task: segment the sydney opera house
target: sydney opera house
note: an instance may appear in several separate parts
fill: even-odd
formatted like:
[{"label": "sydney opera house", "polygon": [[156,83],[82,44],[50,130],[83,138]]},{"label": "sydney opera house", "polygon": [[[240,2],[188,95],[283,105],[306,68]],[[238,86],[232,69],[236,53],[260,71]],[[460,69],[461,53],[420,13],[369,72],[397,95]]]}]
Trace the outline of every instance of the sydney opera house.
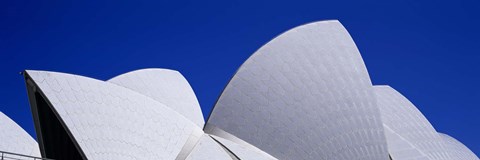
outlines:
[{"label": "sydney opera house", "polygon": [[283,159],[360,160],[479,160],[477,156],[462,143],[444,133],[438,133],[425,117],[408,99],[391,87],[372,85],[367,69],[355,44],[348,32],[337,20],[311,23],[294,28],[278,36],[263,46],[244,62],[226,86],[205,122],[199,103],[187,80],[177,71],[166,69],[142,69],[123,74],[106,81],[98,80],[78,75],[46,71],[26,70],[24,75],[37,137],[36,141],[7,116],[0,114],[0,147],[2,158],[76,160],[136,159],[141,160],[155,159],[224,160],[230,159],[259,160]]}]

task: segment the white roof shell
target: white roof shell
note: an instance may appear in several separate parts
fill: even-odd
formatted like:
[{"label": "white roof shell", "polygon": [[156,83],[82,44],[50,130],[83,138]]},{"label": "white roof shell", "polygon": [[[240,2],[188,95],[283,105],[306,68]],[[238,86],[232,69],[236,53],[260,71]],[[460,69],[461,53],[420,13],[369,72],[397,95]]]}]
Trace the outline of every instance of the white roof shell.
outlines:
[{"label": "white roof shell", "polygon": [[119,85],[140,93],[166,105],[168,107],[179,113],[199,126],[203,128],[205,122],[202,113],[200,106],[193,90],[186,79],[177,71],[166,69],[142,69],[119,75],[107,81]]},{"label": "white roof shell", "polygon": [[387,149],[379,112],[366,68],[356,46],[345,28],[337,21],[322,21],[297,27],[282,34],[263,46],[248,59],[238,70],[224,90],[210,116],[207,125],[213,125],[253,145],[279,159],[377,159],[388,159]]},{"label": "white roof shell", "polygon": [[452,159],[459,160],[479,160],[479,158],[468,148],[460,142],[454,138],[446,134],[440,133],[439,134],[441,138],[442,138],[446,145],[447,149],[450,153],[452,157]]},{"label": "white roof shell", "polygon": [[[377,97],[378,103],[382,117],[382,121],[385,127],[386,128],[393,133],[386,132],[389,151],[393,159],[425,159],[425,157],[432,160],[452,159],[446,148],[445,144],[434,128],[424,116],[408,99],[392,88],[388,86],[373,86]],[[398,139],[401,139],[410,145],[402,147],[397,144]],[[393,138],[392,134],[398,138]],[[416,151],[410,151],[412,150],[418,150]]]},{"label": "white roof shell", "polygon": [[37,71],[29,70],[25,72],[29,75],[51,104],[70,131],[76,141],[88,159],[175,159],[192,133],[204,132],[200,127],[164,104],[159,102],[154,99],[131,90],[111,83],[80,76],[55,72]]},{"label": "white roof shell", "polygon": [[[38,144],[30,135],[17,124],[7,116],[0,111],[0,151],[4,151],[8,152],[34,156],[36,157],[40,157],[40,153],[39,149]],[[8,155],[11,157],[16,157],[14,156]]]}]

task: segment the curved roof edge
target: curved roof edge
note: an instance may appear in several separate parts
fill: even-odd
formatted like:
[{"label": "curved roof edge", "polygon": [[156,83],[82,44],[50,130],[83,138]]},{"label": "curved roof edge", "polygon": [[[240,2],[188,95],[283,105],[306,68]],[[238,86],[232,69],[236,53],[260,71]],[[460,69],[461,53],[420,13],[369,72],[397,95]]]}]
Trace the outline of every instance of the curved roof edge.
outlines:
[{"label": "curved roof edge", "polygon": [[166,105],[190,120],[202,129],[205,123],[201,108],[193,89],[184,76],[179,72],[171,69],[155,68],[148,68],[146,69],[140,69],[125,73],[112,78],[106,81],[107,82],[129,89],[149,97]]},{"label": "curved roof edge", "polygon": [[[385,85],[374,85],[374,89],[377,99],[378,107],[380,111],[384,127],[390,129],[394,134],[387,135],[387,143],[390,151],[393,158],[409,159],[409,158],[426,156],[429,159],[442,160],[452,160],[450,152],[445,149],[445,144],[435,129],[425,116],[421,112],[410,100],[392,87]],[[401,146],[395,146],[403,143],[398,143],[399,138],[411,145],[411,147]],[[407,148],[409,152],[405,152]]]},{"label": "curved roof edge", "polygon": [[447,148],[447,151],[449,151],[453,157],[451,157],[460,160],[476,160],[480,159],[475,155],[475,153],[471,151],[468,147],[453,137],[447,134],[442,133],[438,132],[438,133],[442,139],[445,143]]},{"label": "curved roof edge", "polygon": [[26,132],[23,128],[10,118],[2,112],[0,110],[0,151],[10,152],[20,154],[38,157],[40,157],[40,150],[37,141]]},{"label": "curved roof edge", "polygon": [[[223,90],[209,116],[206,125],[213,125],[261,149],[275,157],[282,159],[317,157],[329,158],[342,154],[347,157],[357,157],[376,159],[388,158],[387,147],[380,120],[380,115],[376,105],[371,82],[364,62],[351,36],[342,24],[336,20],[330,20],[310,23],[295,27],[280,34],[255,51],[237,70]],[[349,144],[339,144],[345,141],[341,140],[350,136],[361,137]],[[352,127],[345,126],[337,130],[332,123],[351,123]],[[297,129],[285,131],[281,129],[295,124]],[[355,106],[355,113],[365,113],[352,118],[353,110],[351,106]],[[368,143],[375,147],[362,148],[360,143]],[[365,154],[360,153],[355,150],[365,150]],[[332,142],[327,139],[333,139],[339,143]],[[317,125],[322,127],[316,128],[310,125]],[[362,133],[358,130],[370,130]],[[339,132],[343,129],[348,131]]]},{"label": "curved roof edge", "polygon": [[178,71],[173,69],[163,68],[141,68],[143,69],[138,69],[126,72],[119,75],[113,77],[105,81],[110,81],[114,79],[119,78],[123,76],[128,76],[126,75],[137,73],[135,72],[146,71],[155,71],[159,70],[164,71],[176,72],[181,73]]},{"label": "curved roof edge", "polygon": [[250,58],[251,60],[253,56],[260,50],[269,44],[273,40],[278,38],[284,34],[295,29],[309,25],[325,22],[333,22],[340,23],[339,20],[333,19],[329,19],[331,20],[312,21],[312,22],[305,23],[295,27],[287,29],[284,31],[278,34],[273,38],[269,40],[266,42],[251,54],[235,71],[231,76],[227,83],[226,83],[224,87],[217,98],[208,116],[207,118],[206,116],[206,122],[207,124],[211,117],[211,116],[215,109],[219,99],[220,99],[222,95],[225,91],[228,85],[232,81],[239,71],[245,64]]}]

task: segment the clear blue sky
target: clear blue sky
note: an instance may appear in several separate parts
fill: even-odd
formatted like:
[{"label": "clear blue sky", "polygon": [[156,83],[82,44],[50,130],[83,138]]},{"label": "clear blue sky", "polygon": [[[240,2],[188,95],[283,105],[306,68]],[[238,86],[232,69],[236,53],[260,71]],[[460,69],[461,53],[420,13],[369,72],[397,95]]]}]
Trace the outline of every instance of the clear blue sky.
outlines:
[{"label": "clear blue sky", "polygon": [[439,132],[447,133],[460,140],[480,156],[480,110],[479,106],[480,94],[480,0],[460,0],[450,1],[432,0],[422,1],[416,0],[387,2],[383,1],[342,1],[338,0],[320,1],[247,1],[178,1],[172,2],[150,1],[106,1],[100,0],[89,2],[2,0],[0,4],[0,110],[16,121],[31,134],[35,135],[24,82],[19,72],[26,69],[48,70],[78,74],[104,80],[132,70],[153,67],[179,70],[189,81],[195,90],[205,116],[209,113],[221,91],[236,70],[254,51],[277,35],[295,26],[314,21],[330,19],[339,19],[354,38],[365,61],[374,84],[388,84],[400,91],[419,108]]}]

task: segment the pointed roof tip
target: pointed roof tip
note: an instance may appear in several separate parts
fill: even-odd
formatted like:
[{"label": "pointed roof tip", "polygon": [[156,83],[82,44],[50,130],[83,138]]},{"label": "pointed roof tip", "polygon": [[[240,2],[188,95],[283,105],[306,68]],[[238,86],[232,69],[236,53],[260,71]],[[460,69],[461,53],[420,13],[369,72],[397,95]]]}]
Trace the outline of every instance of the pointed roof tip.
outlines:
[{"label": "pointed roof tip", "polygon": [[24,76],[29,72],[31,71],[28,69],[23,69],[25,70],[21,71],[23,76]]},{"label": "pointed roof tip", "polygon": [[20,75],[24,77],[26,77],[30,71],[31,72],[35,70],[23,69],[25,70],[20,71],[19,74]]},{"label": "pointed roof tip", "polygon": [[35,72],[50,72],[63,73],[63,72],[52,71],[42,70],[35,70],[27,69],[22,72],[23,74],[23,75]]},{"label": "pointed roof tip", "polygon": [[28,72],[37,71],[37,70],[26,69],[21,72],[25,73]]}]

